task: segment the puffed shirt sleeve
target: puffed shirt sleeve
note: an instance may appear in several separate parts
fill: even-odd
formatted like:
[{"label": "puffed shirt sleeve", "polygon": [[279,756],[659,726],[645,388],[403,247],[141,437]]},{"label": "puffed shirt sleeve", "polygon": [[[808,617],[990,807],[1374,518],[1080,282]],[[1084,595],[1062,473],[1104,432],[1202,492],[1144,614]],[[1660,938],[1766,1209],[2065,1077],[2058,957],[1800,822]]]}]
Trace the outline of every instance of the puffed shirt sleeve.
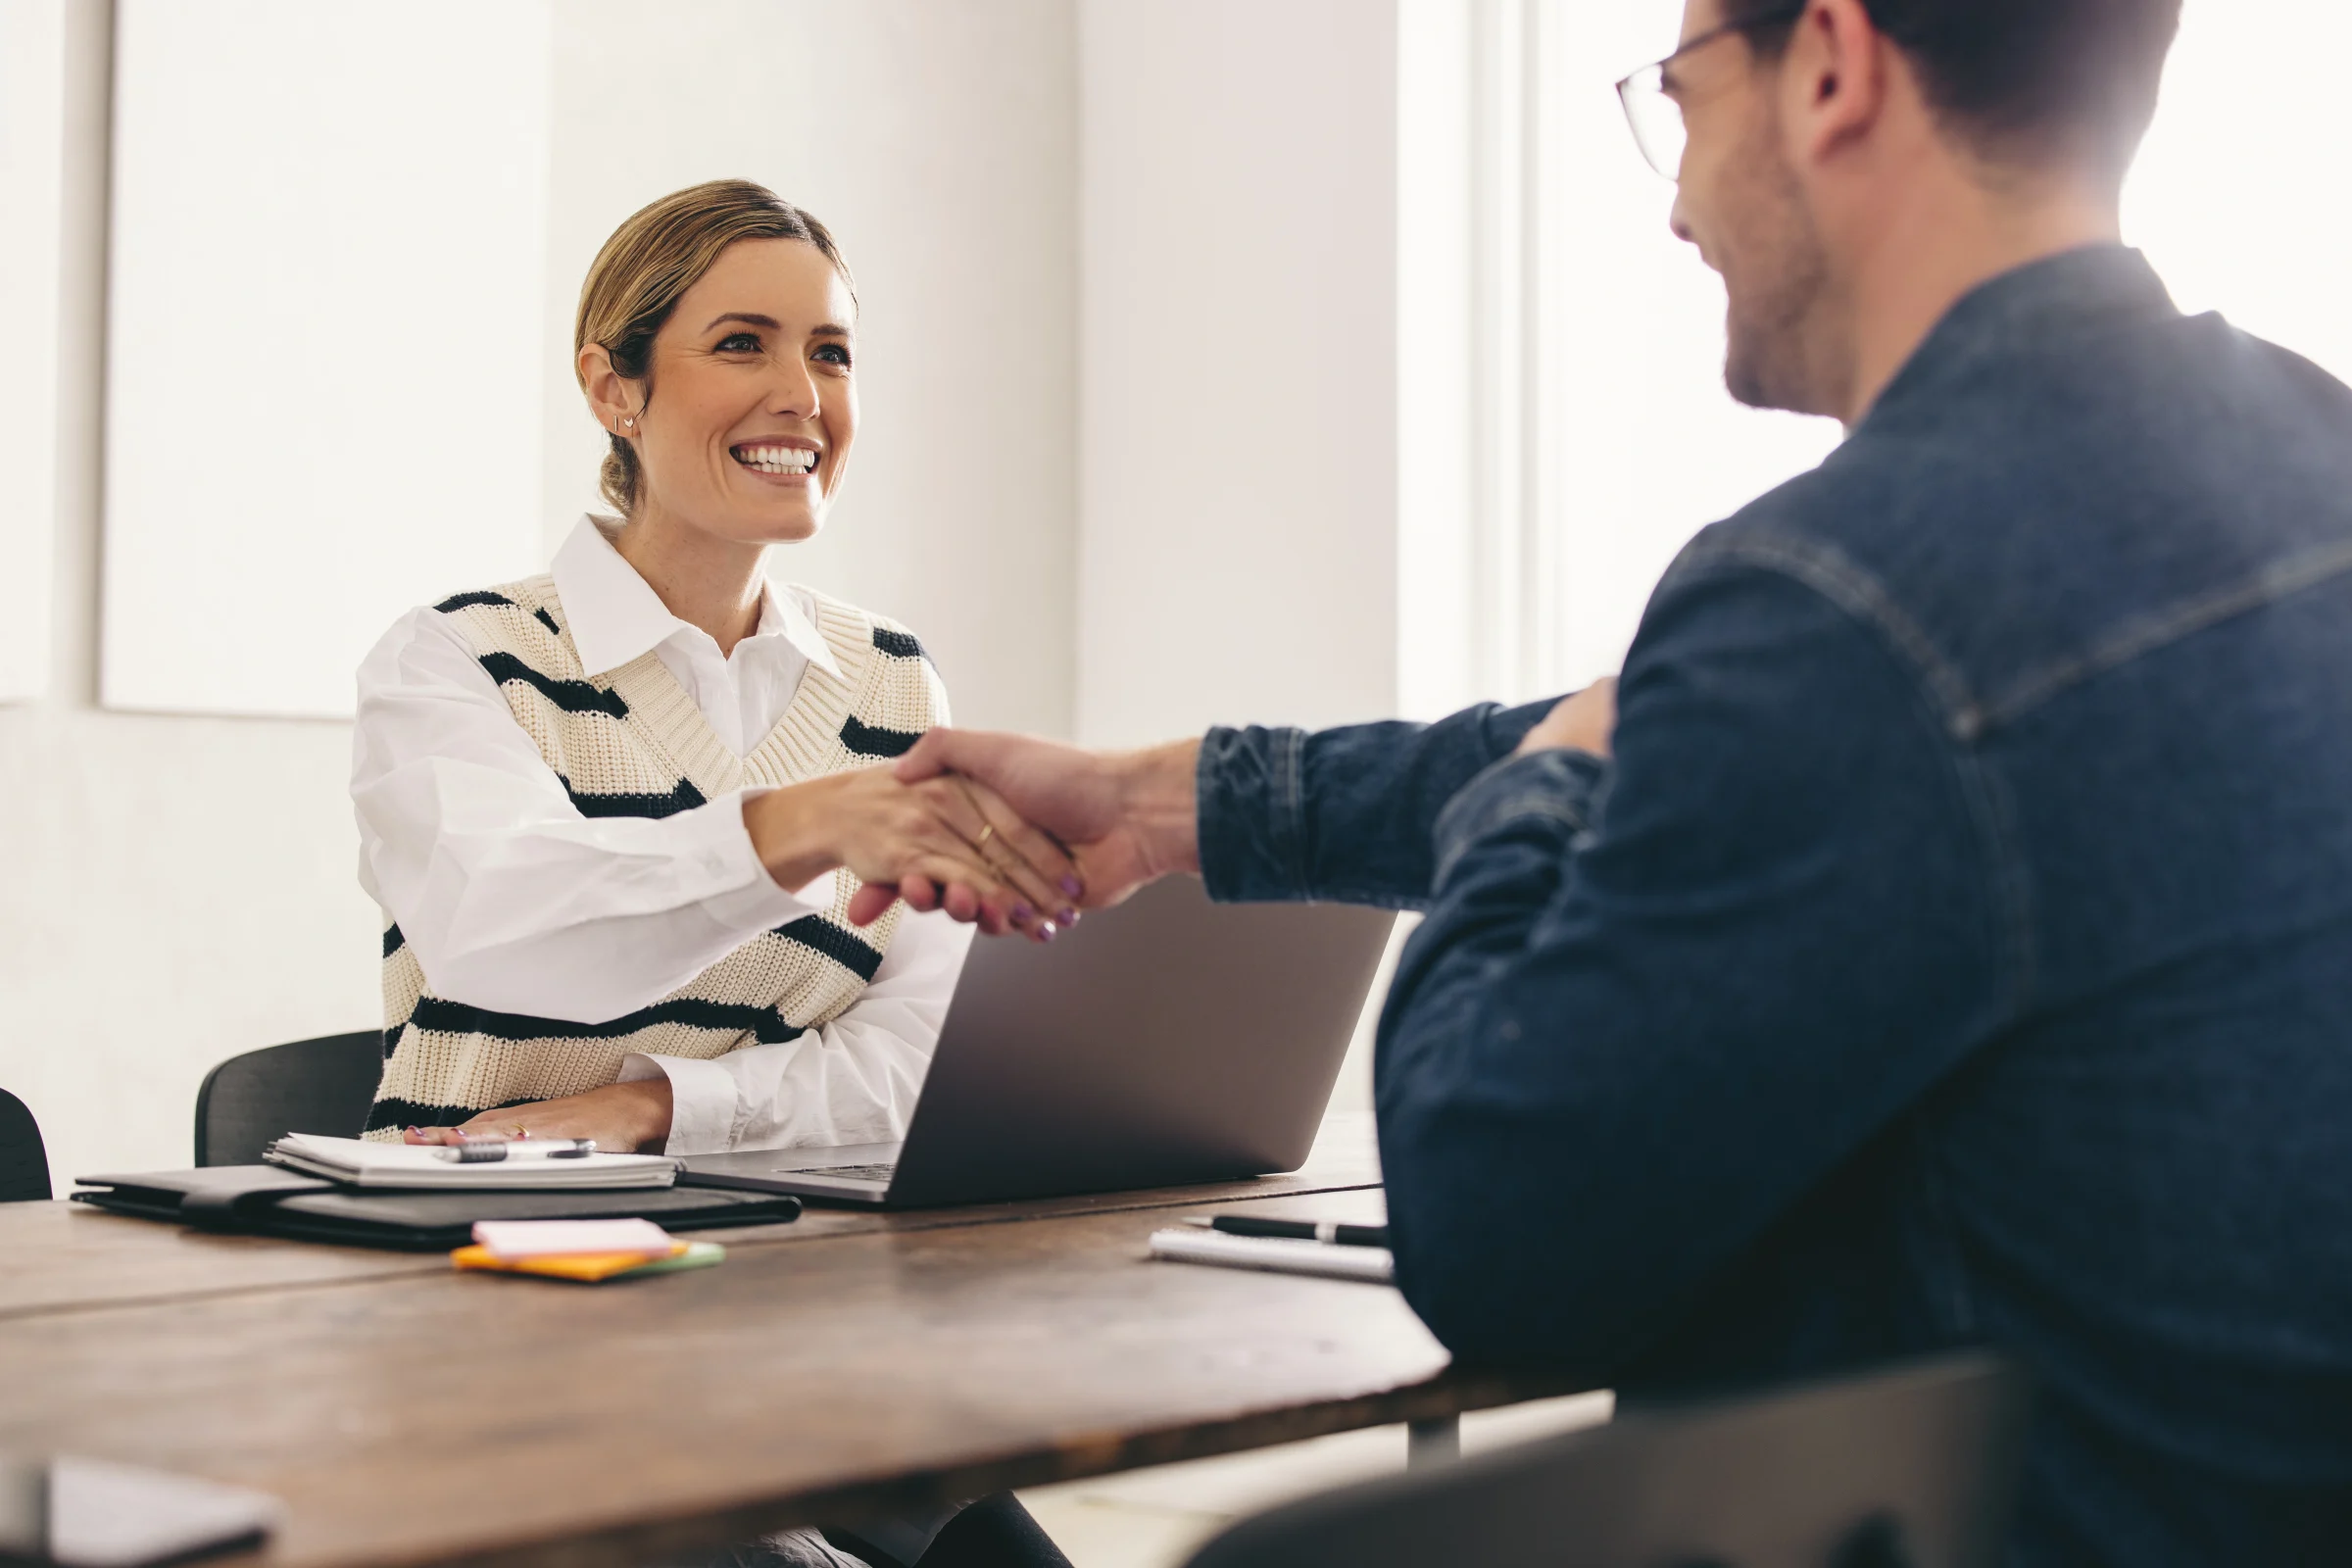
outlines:
[{"label": "puffed shirt sleeve", "polygon": [[359,670],[352,793],[361,836],[361,882],[396,921],[436,995],[476,1006],[589,1023],[608,1021],[669,994],[757,933],[815,910],[816,906],[777,886],[759,859],[742,819],[741,791],[663,819],[582,816],[457,629],[429,608],[404,615],[372,650]]}]

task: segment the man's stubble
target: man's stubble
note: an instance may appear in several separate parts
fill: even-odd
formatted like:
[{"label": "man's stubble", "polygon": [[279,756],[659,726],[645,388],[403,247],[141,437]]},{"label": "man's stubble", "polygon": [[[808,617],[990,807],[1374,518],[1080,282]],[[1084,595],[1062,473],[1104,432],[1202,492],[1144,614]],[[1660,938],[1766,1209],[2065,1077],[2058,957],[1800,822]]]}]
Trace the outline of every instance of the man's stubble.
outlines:
[{"label": "man's stubble", "polygon": [[1849,371],[1850,356],[1838,352],[1845,335],[1834,306],[1834,291],[1826,253],[1794,173],[1782,151],[1777,120],[1766,120],[1743,138],[1734,164],[1724,171],[1725,205],[1721,229],[1727,303],[1726,386],[1736,400],[1750,407],[1813,414],[1839,413],[1838,380]]}]

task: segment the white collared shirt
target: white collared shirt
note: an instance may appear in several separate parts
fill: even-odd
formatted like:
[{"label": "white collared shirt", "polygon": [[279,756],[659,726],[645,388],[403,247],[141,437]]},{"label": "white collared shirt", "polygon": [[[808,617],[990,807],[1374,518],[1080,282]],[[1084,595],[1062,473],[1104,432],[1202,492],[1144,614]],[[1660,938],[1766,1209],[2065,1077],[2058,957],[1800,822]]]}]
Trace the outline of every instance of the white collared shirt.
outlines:
[{"label": "white collared shirt", "polygon": [[[830,877],[795,894],[776,886],[757,857],[742,818],[743,790],[666,818],[583,817],[450,618],[424,607],[401,616],[360,666],[352,789],[361,836],[361,883],[399,925],[436,996],[491,1009],[599,1023],[660,1000],[758,933],[830,905]],[[883,1141],[902,1137],[972,934],[943,915],[906,912],[883,961],[859,999],[835,1021],[788,1042],[749,1046],[711,1060],[631,1054],[622,1080],[665,1074],[674,1088],[670,1153]],[[839,674],[805,598],[766,584],[759,629],[724,658],[709,634],[675,617],[592,520],[584,516],[552,564],[568,629],[589,673],[603,675],[652,648],[720,738],[741,757],[774,729],[811,662]]]}]

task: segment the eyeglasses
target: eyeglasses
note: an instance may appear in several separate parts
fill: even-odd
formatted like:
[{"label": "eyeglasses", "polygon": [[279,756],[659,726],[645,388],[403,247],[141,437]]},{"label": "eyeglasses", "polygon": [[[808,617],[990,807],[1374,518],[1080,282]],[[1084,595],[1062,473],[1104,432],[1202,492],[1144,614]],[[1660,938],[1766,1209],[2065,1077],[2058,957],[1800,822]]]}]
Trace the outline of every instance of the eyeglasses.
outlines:
[{"label": "eyeglasses", "polygon": [[1678,180],[1687,135],[1682,108],[1664,89],[1665,73],[1675,62],[1719,39],[1797,20],[1806,10],[1806,0],[1793,0],[1789,3],[1771,5],[1699,33],[1682,43],[1672,54],[1624,77],[1615,87],[1637,146],[1652,169],[1668,180]]}]

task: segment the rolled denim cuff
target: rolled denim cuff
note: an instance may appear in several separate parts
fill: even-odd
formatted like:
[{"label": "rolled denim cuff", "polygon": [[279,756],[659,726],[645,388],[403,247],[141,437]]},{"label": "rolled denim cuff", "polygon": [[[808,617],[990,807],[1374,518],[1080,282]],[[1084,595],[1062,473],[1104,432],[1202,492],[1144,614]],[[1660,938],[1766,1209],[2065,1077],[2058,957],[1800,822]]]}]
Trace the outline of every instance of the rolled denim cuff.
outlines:
[{"label": "rolled denim cuff", "polygon": [[1245,729],[1211,728],[1202,740],[1197,767],[1197,828],[1201,873],[1210,898],[1222,902],[1297,900],[1309,897],[1303,785],[1305,730],[1252,726]]},{"label": "rolled denim cuff", "polygon": [[1570,841],[1591,829],[1595,798],[1606,775],[1607,762],[1586,752],[1554,749],[1505,758],[1488,766],[1459,791],[1440,813],[1433,833],[1437,890],[1443,894],[1459,862],[1481,840],[1500,830],[1529,822],[1556,824],[1563,838]]}]

